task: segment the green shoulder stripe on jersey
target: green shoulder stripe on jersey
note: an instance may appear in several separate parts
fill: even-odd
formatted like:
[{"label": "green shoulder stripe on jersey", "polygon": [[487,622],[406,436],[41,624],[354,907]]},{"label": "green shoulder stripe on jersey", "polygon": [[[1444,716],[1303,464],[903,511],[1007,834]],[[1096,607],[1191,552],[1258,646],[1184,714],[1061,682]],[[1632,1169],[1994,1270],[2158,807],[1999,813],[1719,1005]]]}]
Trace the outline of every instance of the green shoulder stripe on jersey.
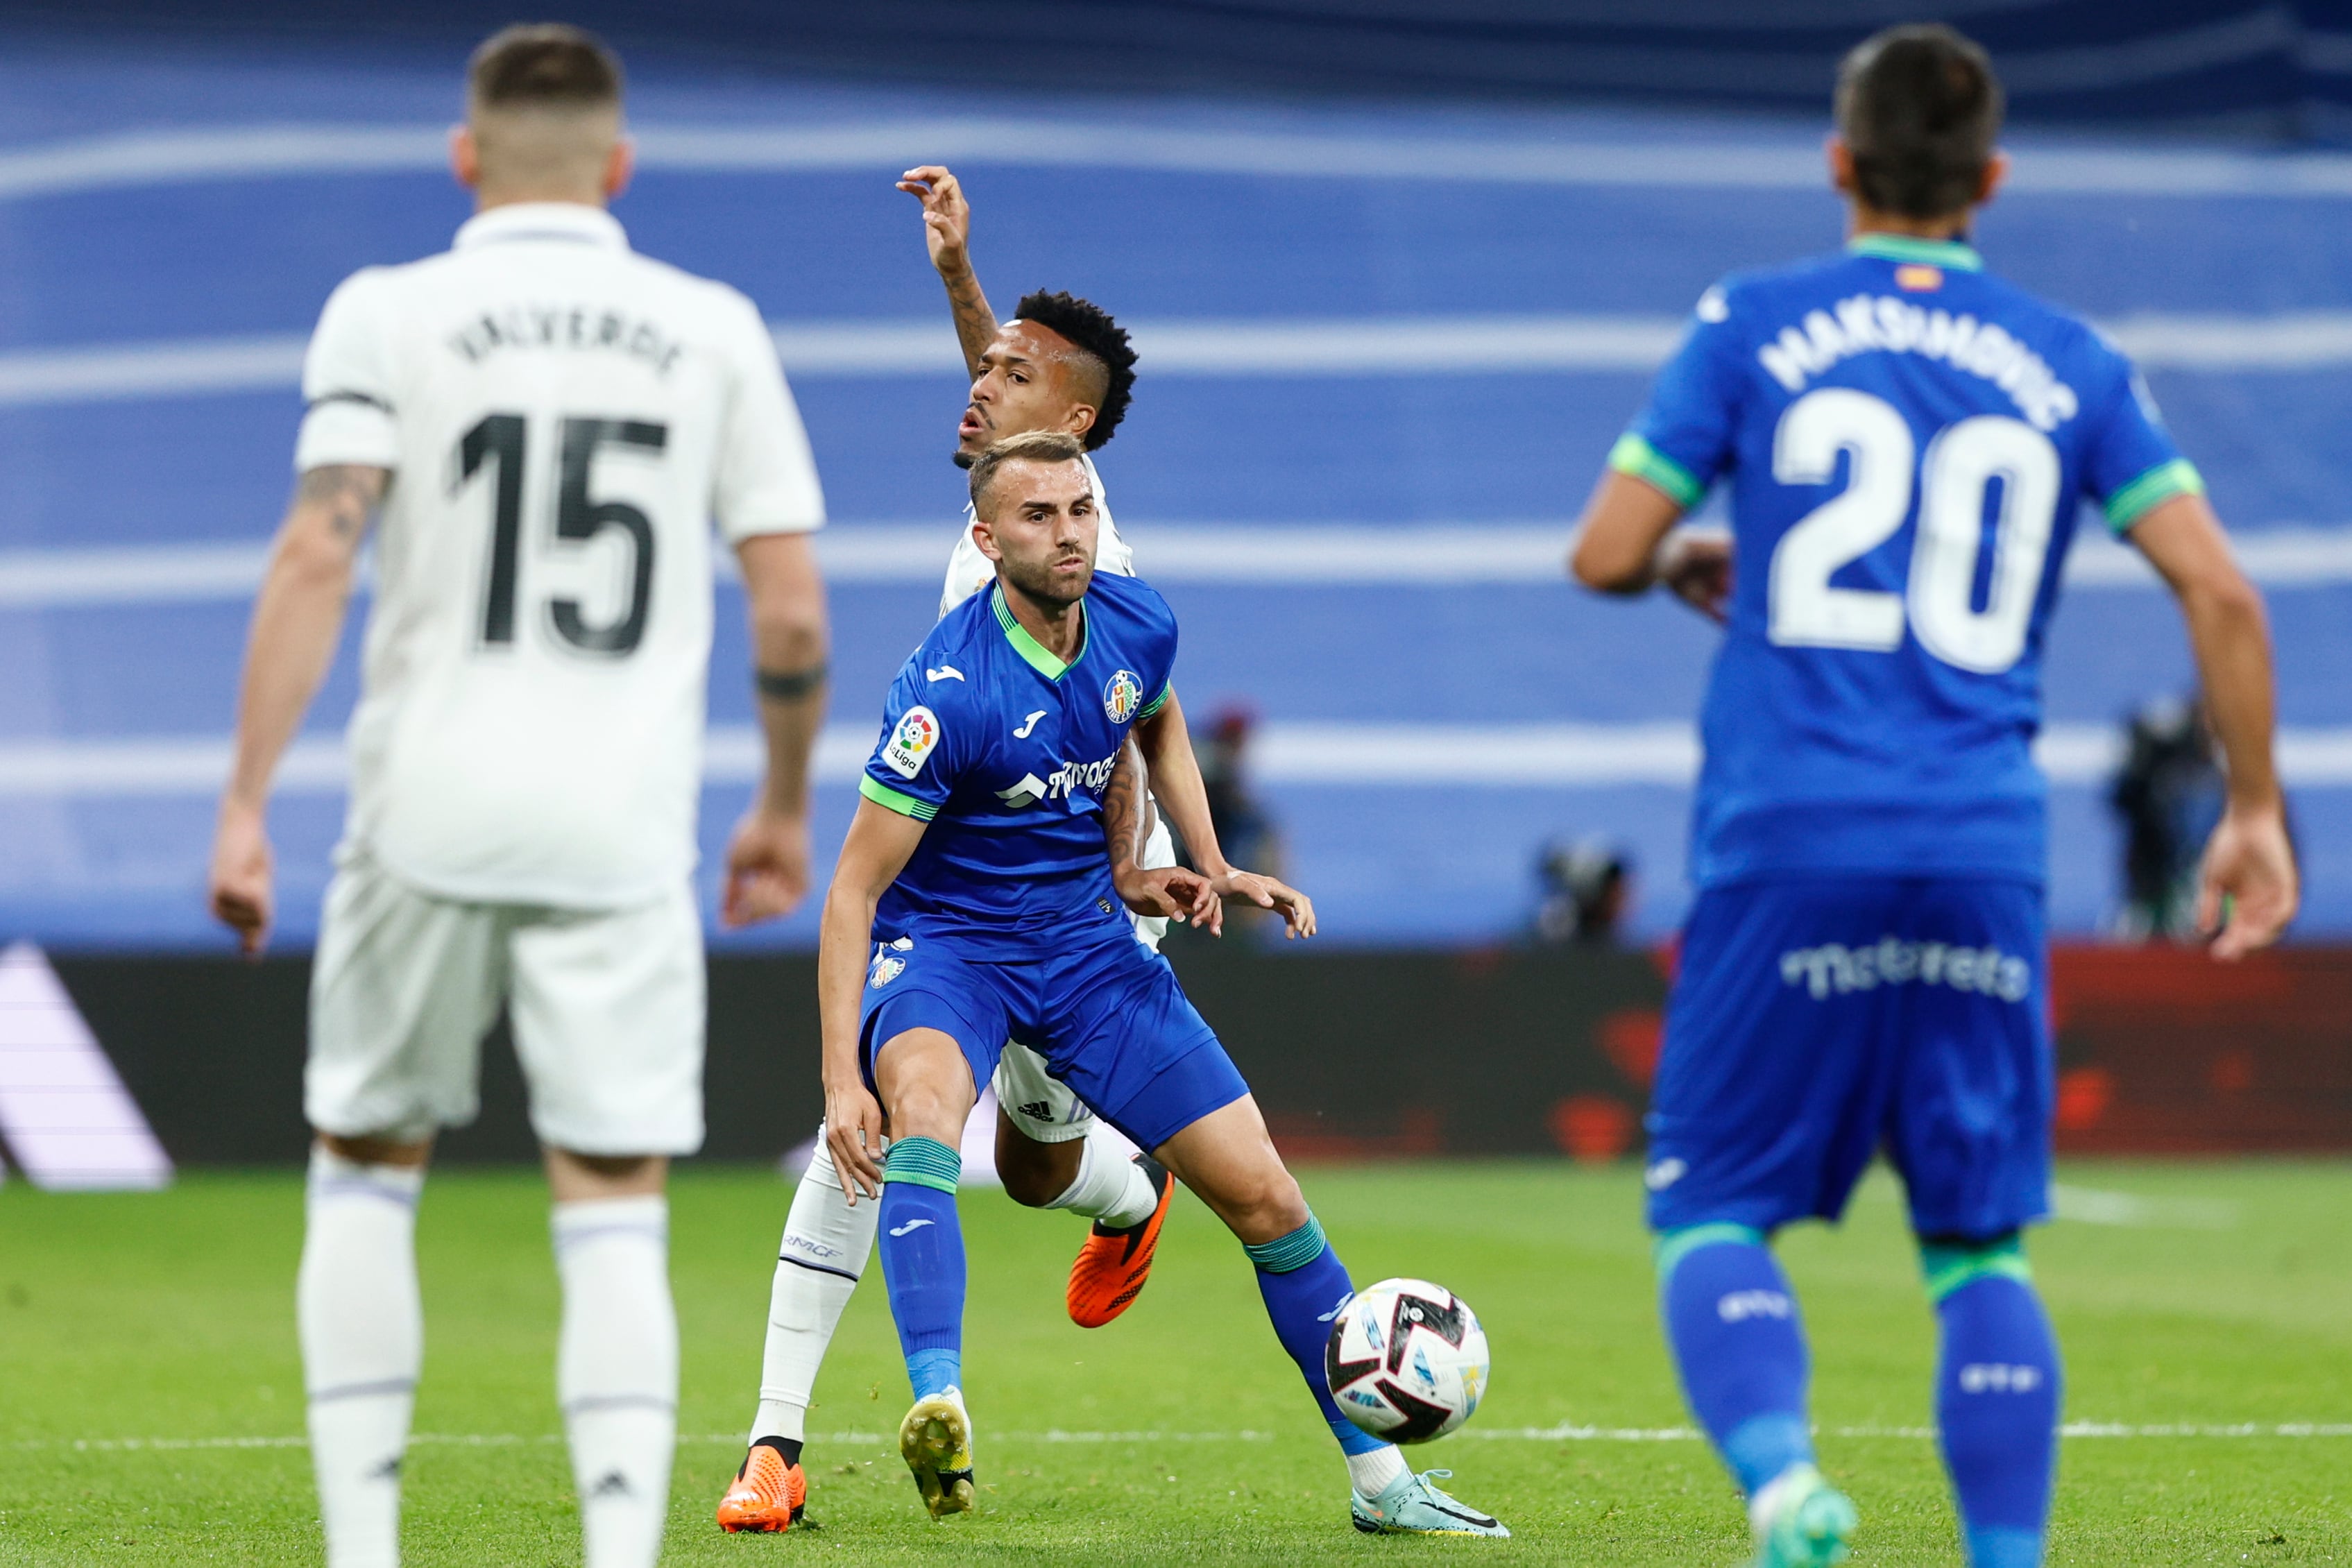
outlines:
[{"label": "green shoulder stripe on jersey", "polygon": [[1885,233],[1867,233],[1852,237],[1846,247],[1850,253],[1902,262],[1931,265],[1954,270],[1973,272],[1983,270],[1983,262],[1978,252],[1967,244],[1955,240],[1939,240]]},{"label": "green shoulder stripe on jersey", "polygon": [[1607,463],[1610,468],[1649,483],[1686,509],[1696,505],[1704,499],[1706,489],[1690,471],[1663,454],[1639,435],[1629,433],[1620,438],[1608,455]]},{"label": "green shoulder stripe on jersey", "polygon": [[1760,1229],[1735,1223],[1720,1222],[1696,1225],[1666,1231],[1659,1235],[1654,1245],[1655,1271],[1662,1285],[1670,1279],[1680,1263],[1692,1253],[1708,1246],[1728,1243],[1761,1245],[1765,1238]]},{"label": "green shoulder stripe on jersey", "polygon": [[961,1172],[961,1153],[940,1142],[925,1136],[916,1135],[892,1142],[884,1163],[883,1182],[922,1185],[952,1194],[959,1189]]},{"label": "green shoulder stripe on jersey", "polygon": [[2158,504],[2180,495],[2204,495],[2206,488],[2199,471],[2187,458],[2177,458],[2147,470],[2117,490],[2106,500],[2104,510],[2108,528],[2120,536]]},{"label": "green shoulder stripe on jersey", "polygon": [[1139,711],[1137,718],[1138,721],[1150,718],[1164,708],[1172,693],[1172,681],[1165,684],[1157,697]]},{"label": "green shoulder stripe on jersey", "polygon": [[[1050,680],[1059,680],[1076,660],[1066,662],[1047,649],[1020,625],[1006,603],[1000,585],[991,588],[992,610],[1008,640],[1024,660]],[[1083,656],[1086,630],[1082,621],[1079,652]]]},{"label": "green shoulder stripe on jersey", "polygon": [[934,818],[938,808],[932,804],[904,794],[879,784],[869,777],[860,777],[859,793],[865,798],[889,810],[919,821],[929,822]]},{"label": "green shoulder stripe on jersey", "polygon": [[2032,1271],[2024,1256],[2021,1240],[2014,1236],[1983,1247],[1961,1247],[1922,1244],[1921,1260],[1927,1290],[1932,1301],[1939,1302],[1969,1284],[1986,1278],[2008,1278],[2030,1283]]}]

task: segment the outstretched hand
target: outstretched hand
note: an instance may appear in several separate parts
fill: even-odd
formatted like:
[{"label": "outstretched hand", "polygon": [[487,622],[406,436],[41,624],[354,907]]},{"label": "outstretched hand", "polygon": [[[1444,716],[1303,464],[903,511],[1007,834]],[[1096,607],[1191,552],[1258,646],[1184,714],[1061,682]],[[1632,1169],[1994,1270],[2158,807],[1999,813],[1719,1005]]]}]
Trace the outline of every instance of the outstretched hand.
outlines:
[{"label": "outstretched hand", "polygon": [[2299,900],[2298,875],[2283,811],[2273,806],[2263,809],[2228,809],[2210,838],[2200,868],[2197,920],[2199,930],[2214,933],[2210,952],[2217,960],[2235,961],[2275,940],[2294,914]]},{"label": "outstretched hand", "polygon": [[1211,885],[1222,898],[1243,899],[1263,908],[1279,911],[1286,924],[1286,940],[1313,937],[1317,928],[1313,906],[1307,895],[1276,879],[1230,868]]},{"label": "outstretched hand", "polygon": [[1131,913],[1147,918],[1164,918],[1218,932],[1222,925],[1222,904],[1208,879],[1182,867],[1143,868],[1131,867],[1114,877],[1120,898]]},{"label": "outstretched hand", "polygon": [[882,1163],[888,1142],[883,1133],[884,1117],[878,1101],[862,1082],[855,1081],[826,1085],[824,1134],[839,1183],[851,1207],[862,1194],[878,1201],[882,1187]]},{"label": "outstretched hand", "polygon": [[971,214],[955,176],[943,166],[925,165],[908,170],[897,184],[897,189],[917,195],[922,203],[927,245],[931,262],[943,278],[959,278],[971,270],[968,245]]}]

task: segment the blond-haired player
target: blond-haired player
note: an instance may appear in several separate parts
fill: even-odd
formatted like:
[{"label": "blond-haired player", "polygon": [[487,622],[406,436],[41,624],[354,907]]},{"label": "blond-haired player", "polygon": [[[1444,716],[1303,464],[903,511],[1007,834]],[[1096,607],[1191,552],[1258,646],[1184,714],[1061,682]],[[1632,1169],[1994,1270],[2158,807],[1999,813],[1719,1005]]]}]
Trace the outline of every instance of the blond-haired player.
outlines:
[{"label": "blond-haired player", "polygon": [[750,600],[768,775],[730,843],[724,920],[737,925],[790,910],[808,886],[807,754],[822,713],[826,637],[822,584],[808,542],[824,507],[805,436],[759,313],[740,293],[636,255],[605,206],[630,174],[617,61],[587,34],[552,26],[508,28],[477,51],[452,163],[478,208],[446,254],[353,274],[329,300],[307,356],[297,487],[252,617],[233,775],[222,804],[211,879],[214,910],[257,952],[273,915],[265,809],[273,769],[332,658],[362,537],[378,520],[361,699],[351,725],[352,795],[313,970],[306,1112],[316,1131],[298,1303],[317,1481],[332,1568],[396,1563],[400,1474],[422,1344],[412,1220],[435,1133],[476,1114],[478,1042],[502,1007],[509,1014],[554,1199],[551,1232],[565,1300],[557,1373],[592,1568],[653,1563],[667,1512],[677,1379],[677,1328],[667,1277],[666,1164],[701,1143],[704,976],[691,871],[712,613],[710,521],[735,550]]},{"label": "blond-haired player", "polygon": [[[1107,574],[1134,575],[1134,554],[1113,523],[1091,454],[1111,438],[1129,404],[1136,355],[1116,321],[1090,301],[1041,289],[1021,299],[1013,320],[997,321],[969,258],[971,211],[956,176],[941,166],[909,169],[898,187],[921,199],[928,250],[945,288],[971,383],[952,458],[967,468],[994,443],[1014,435],[1050,431],[1077,437],[1097,531],[1095,567]],[[1094,1328],[1118,1318],[1145,1288],[1172,1193],[1171,1177],[1155,1160],[1129,1152],[1025,1042],[1008,1041],[994,1076],[997,1168],[1009,1195],[1027,1206],[1064,1209],[1094,1221],[1068,1278],[1065,1299],[1073,1321]],[[831,1335],[876,1247],[876,1205],[855,1203],[821,1136],[793,1198],[773,1279],[759,1403],[745,1459],[716,1512],[723,1529],[765,1532],[789,1529],[805,1501],[805,1415]],[[1188,845],[1195,865],[1223,892],[1265,905],[1275,883],[1232,870],[1207,829],[1206,793],[1177,708],[1170,752],[1149,783],[1160,797],[1197,801],[1200,843]],[[981,551],[976,515],[968,508],[950,558],[940,605],[942,616],[994,581],[997,564]],[[1139,864],[1151,869],[1176,864],[1170,830],[1156,810],[1147,810]],[[1156,947],[1168,920],[1137,915],[1138,939]],[[943,666],[926,676],[942,692],[967,679],[969,672]]]}]

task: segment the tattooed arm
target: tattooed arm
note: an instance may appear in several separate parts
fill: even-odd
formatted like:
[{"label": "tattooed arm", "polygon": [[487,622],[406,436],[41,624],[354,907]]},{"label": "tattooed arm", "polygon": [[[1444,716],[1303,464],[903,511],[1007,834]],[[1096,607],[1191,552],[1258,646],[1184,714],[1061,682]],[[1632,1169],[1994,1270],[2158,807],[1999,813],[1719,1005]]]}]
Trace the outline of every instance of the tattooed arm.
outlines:
[{"label": "tattooed arm", "polygon": [[976,381],[982,374],[981,356],[997,336],[999,326],[972,268],[969,254],[971,211],[955,176],[942,166],[919,166],[905,173],[897,188],[917,195],[923,203],[927,248],[947,290],[959,341],[971,376]]},{"label": "tattooed arm", "polygon": [[237,932],[246,952],[257,952],[266,941],[272,915],[271,861],[264,816],[273,773],[332,660],[341,633],[359,547],[391,478],[387,469],[336,464],[305,470],[275,541],[253,613],[240,690],[233,769],[221,803],[210,881],[212,911]]},{"label": "tattooed arm", "polygon": [[1123,902],[1136,914],[1221,925],[1222,906],[1207,879],[1181,868],[1146,869],[1139,866],[1139,850],[1150,832],[1154,807],[1147,790],[1148,773],[1139,747],[1131,734],[1123,743],[1102,800],[1101,811],[1114,881]]}]

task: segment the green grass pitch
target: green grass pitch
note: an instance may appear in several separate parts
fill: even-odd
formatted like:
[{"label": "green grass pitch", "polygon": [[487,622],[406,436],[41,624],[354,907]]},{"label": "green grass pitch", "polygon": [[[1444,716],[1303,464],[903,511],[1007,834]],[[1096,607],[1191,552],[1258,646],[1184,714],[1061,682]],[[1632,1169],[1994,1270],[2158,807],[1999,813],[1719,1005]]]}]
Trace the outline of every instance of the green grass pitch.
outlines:
[{"label": "green grass pitch", "polygon": [[[1308,1169],[1307,1193],[1360,1280],[1414,1272],[1452,1285],[1482,1313],[1496,1355],[1493,1394],[1467,1432],[1417,1453],[1517,1531],[1508,1544],[1362,1538],[1349,1530],[1341,1467],[1265,1321],[1242,1254],[1195,1201],[1179,1202],[1151,1287],[1120,1322],[1089,1333],[1063,1317],[1062,1279],[1080,1225],[974,1192],[962,1201],[973,1266],[966,1363],[983,1490],[974,1516],[930,1523],[886,1438],[908,1400],[877,1275],[850,1307],[812,1418],[810,1510],[822,1528],[775,1538],[722,1536],[710,1521],[752,1408],[769,1276],[789,1188],[766,1171],[690,1168],[675,1184],[674,1263],[685,1349],[681,1433],[667,1558],[670,1563],[1322,1562],[1486,1553],[1520,1563],[1706,1565],[1739,1562],[1745,1535],[1732,1492],[1703,1444],[1657,1433],[1685,1422],[1654,1327],[1634,1173],[1526,1163]],[[2066,1169],[2062,1206],[2087,1215],[2041,1232],[2032,1251],[2069,1354],[2069,1420],[2121,1428],[2065,1443],[2052,1561],[2063,1564],[2352,1563],[2352,1165],[2094,1163]],[[294,1173],[192,1175],[165,1194],[64,1196],[0,1187],[0,1563],[53,1564],[309,1563],[320,1561],[290,1310],[302,1203]],[[450,1172],[434,1178],[420,1215],[428,1351],[406,1485],[409,1563],[530,1565],[579,1560],[551,1371],[557,1302],[541,1185],[529,1173]],[[1815,1342],[1822,1460],[1863,1509],[1856,1564],[1956,1564],[1953,1523],[1927,1424],[1931,1338],[1891,1184],[1874,1176],[1841,1234],[1808,1226],[1785,1241]]]}]

